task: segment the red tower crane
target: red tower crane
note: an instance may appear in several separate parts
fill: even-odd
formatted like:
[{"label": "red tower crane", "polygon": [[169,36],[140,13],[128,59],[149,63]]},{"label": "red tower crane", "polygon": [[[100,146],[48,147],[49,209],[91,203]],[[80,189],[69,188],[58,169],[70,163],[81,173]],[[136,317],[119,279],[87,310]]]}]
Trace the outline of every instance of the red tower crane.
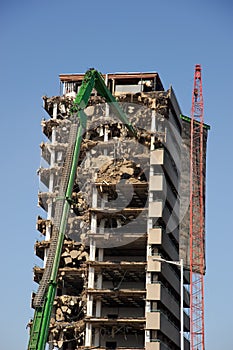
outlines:
[{"label": "red tower crane", "polygon": [[190,332],[191,350],[204,350],[204,284],[205,262],[205,207],[204,190],[203,161],[205,156],[203,153],[203,135],[204,113],[202,90],[201,65],[197,64],[195,67],[194,82],[194,86],[192,96],[191,127],[190,164]]}]

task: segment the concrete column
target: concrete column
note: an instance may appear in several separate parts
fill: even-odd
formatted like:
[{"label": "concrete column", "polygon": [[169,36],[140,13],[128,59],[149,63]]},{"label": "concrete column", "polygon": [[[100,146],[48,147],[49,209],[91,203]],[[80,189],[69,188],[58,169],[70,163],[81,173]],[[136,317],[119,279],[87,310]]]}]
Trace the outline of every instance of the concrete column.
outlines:
[{"label": "concrete column", "polygon": [[[50,152],[51,156],[50,157],[50,169],[54,167],[55,163],[55,151],[53,147],[51,147]],[[51,174],[50,172],[49,187],[49,192],[51,193],[53,192],[54,184],[54,174]],[[47,217],[50,221],[52,214],[52,202],[50,199],[50,203],[48,205],[48,210]],[[52,129],[52,140],[51,145],[54,145],[56,141],[56,129],[54,126]],[[47,238],[50,239],[50,238],[51,237]]]},{"label": "concrete column", "polygon": [[[108,132],[109,128],[107,124],[104,128],[104,142],[108,142]],[[109,115],[109,106],[106,102],[106,117],[110,116]],[[108,153],[108,149],[106,148],[104,148],[104,154],[106,157]]]},{"label": "concrete column", "polygon": [[102,301],[98,300],[96,302],[96,317],[101,317],[101,302]]},{"label": "concrete column", "polygon": [[94,186],[93,185],[92,192],[92,206],[93,208],[97,208],[97,188]]},{"label": "concrete column", "polygon": [[100,330],[99,328],[95,328],[94,339],[94,345],[95,347],[99,347],[100,345]]},{"label": "concrete column", "polygon": [[[100,347],[100,330],[99,328],[95,328],[94,339],[94,346],[98,347],[99,345]],[[96,300],[96,312],[95,316],[97,317],[101,317],[101,310],[102,304],[101,300]],[[102,275],[100,272],[97,277],[97,289],[101,289],[102,287]],[[103,248],[99,248],[98,251],[98,261],[103,261],[103,256],[104,250]]]},{"label": "concrete column", "polygon": [[[95,329],[94,344],[95,346],[99,346],[100,344],[100,332],[99,328],[97,328]],[[102,304],[101,300],[96,300],[96,317],[101,317],[101,312]],[[100,289],[102,288],[102,274],[100,273],[97,278],[97,288]]]},{"label": "concrete column", "polygon": [[102,219],[100,220],[99,229],[99,233],[100,233],[104,234],[104,230],[105,222],[106,219]]},{"label": "concrete column", "polygon": [[97,277],[97,289],[102,289],[102,273],[99,273]]},{"label": "concrete column", "polygon": [[104,209],[105,207],[105,205],[108,200],[108,194],[106,193],[104,193],[102,198],[101,199],[101,209]]},{"label": "concrete column", "polygon": [[[47,219],[50,220],[52,219],[52,214],[53,204],[52,199],[49,199],[47,217]],[[54,167],[55,163],[55,151],[53,147],[51,147],[50,151],[51,155],[50,160],[50,169]],[[49,184],[49,190],[48,188],[49,193],[53,193],[54,187],[54,174],[50,173]],[[45,240],[49,241],[51,237],[51,226],[46,225],[46,231]],[[54,126],[52,129],[52,140],[51,144],[53,145],[56,141],[56,129]],[[48,253],[48,249],[45,249],[44,253],[44,257],[43,266],[45,267],[47,260]]]},{"label": "concrete column", "polygon": [[99,136],[101,136],[99,137],[104,136],[104,130],[103,126],[100,126],[99,131]]},{"label": "concrete column", "polygon": [[[89,323],[87,323],[86,326],[85,342],[85,346],[91,346],[92,340],[92,325]],[[89,316],[93,316],[93,296],[89,294],[87,294],[87,308],[86,315]],[[88,276],[88,288],[94,288],[94,272],[95,272],[93,267],[89,267]],[[95,246],[93,243],[93,241],[91,241],[90,248],[90,260],[93,261],[94,261],[95,257]]]},{"label": "concrete column", "polygon": [[[95,271],[93,267],[89,267],[88,276],[88,288],[94,288],[94,275]],[[95,242],[96,241],[92,240],[90,242],[90,253],[89,257],[90,261],[95,261],[95,257],[96,249]]]},{"label": "concrete column", "polygon": [[114,94],[115,90],[115,79],[112,79],[112,94]]},{"label": "concrete column", "polygon": [[104,249],[103,248],[99,248],[98,253],[98,261],[103,261],[104,251]]},{"label": "concrete column", "polygon": [[[88,324],[87,322],[86,327],[85,342],[85,346],[91,346],[92,344],[92,326],[89,322]],[[88,274],[88,288],[93,289],[94,287],[94,281],[95,271],[93,267],[89,267]],[[93,316],[93,296],[89,294],[87,294],[87,310],[86,315],[89,316]],[[91,239],[90,242],[90,250],[89,257],[90,261],[95,261],[96,249],[96,244],[95,240]],[[93,216],[91,220],[91,225],[93,225]],[[96,227],[94,227],[95,231],[93,232],[96,232]],[[94,217],[95,221],[96,221],[96,216]]]},{"label": "concrete column", "polygon": [[94,286],[94,274],[95,272],[93,267],[89,267],[88,276],[88,288],[92,288],[93,290]]},{"label": "concrete column", "polygon": [[151,123],[151,130],[152,132],[156,131],[156,114],[155,110],[152,110]]},{"label": "concrete column", "polygon": [[[102,304],[101,300],[97,300],[96,303],[96,317],[101,317],[101,310]],[[102,284],[103,278],[102,273],[99,273],[97,277],[97,289],[102,289]],[[103,248],[99,248],[98,253],[98,261],[103,261],[103,256],[104,250]]]},{"label": "concrete column", "polygon": [[147,247],[147,260],[148,258],[148,257],[152,255],[152,250],[151,245],[148,244]]},{"label": "concrete column", "polygon": [[[104,142],[107,142],[108,141],[109,127],[108,125],[105,125],[104,134]],[[108,112],[109,110],[109,108],[107,104]],[[107,113],[109,114],[109,112]]]},{"label": "concrete column", "polygon": [[96,233],[97,223],[97,218],[96,214],[92,213],[91,216],[91,231],[92,233]]},{"label": "concrete column", "polygon": [[91,346],[92,344],[92,325],[89,323],[87,323],[86,326],[85,342],[85,346]]},{"label": "concrete column", "polygon": [[91,261],[95,261],[96,259],[95,260],[96,250],[96,243],[94,239],[91,239],[90,242],[90,249],[89,260]]},{"label": "concrete column", "polygon": [[86,315],[89,316],[93,316],[93,298],[92,296],[88,294],[87,297],[87,310]]},{"label": "concrete column", "polygon": [[149,330],[145,330],[145,346],[146,348],[146,343],[150,342],[150,331]]},{"label": "concrete column", "polygon": [[55,119],[57,118],[57,103],[54,103],[53,106],[53,114],[52,118]]},{"label": "concrete column", "polygon": [[[155,110],[152,110],[151,126],[151,131],[154,132],[156,131],[156,115]],[[154,150],[155,147],[154,146],[155,136],[153,136],[155,135],[151,136],[151,151]]]}]

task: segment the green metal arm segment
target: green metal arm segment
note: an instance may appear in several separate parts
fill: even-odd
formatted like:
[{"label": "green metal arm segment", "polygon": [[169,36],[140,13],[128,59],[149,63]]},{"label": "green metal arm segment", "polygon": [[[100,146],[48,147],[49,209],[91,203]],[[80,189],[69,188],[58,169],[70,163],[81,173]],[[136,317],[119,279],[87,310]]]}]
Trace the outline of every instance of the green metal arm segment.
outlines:
[{"label": "green metal arm segment", "polygon": [[43,305],[35,308],[35,311],[30,336],[28,347],[28,350],[44,350],[45,348],[48,336],[50,319],[57,286],[57,277],[60,260],[64,238],[70,207],[70,203],[79,157],[83,133],[86,127],[86,116],[83,110],[84,110],[88,103],[88,102],[94,87],[101,96],[105,97],[106,101],[111,103],[111,106],[119,118],[126,126],[133,136],[137,138],[137,133],[120,107],[115,99],[107,88],[103,79],[99,73],[95,70],[88,70],[86,73],[78,94],[71,109],[71,113],[77,113],[80,123],[77,134],[73,155],[72,162],[67,189],[65,194],[64,203],[59,229],[58,240],[53,263],[52,271],[50,280],[44,300]]}]

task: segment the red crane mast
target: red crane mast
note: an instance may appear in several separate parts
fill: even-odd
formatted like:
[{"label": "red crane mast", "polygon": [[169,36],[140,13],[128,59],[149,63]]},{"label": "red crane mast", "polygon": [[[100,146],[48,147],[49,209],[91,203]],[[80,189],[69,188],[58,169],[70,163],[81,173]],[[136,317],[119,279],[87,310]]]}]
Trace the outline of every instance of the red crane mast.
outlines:
[{"label": "red crane mast", "polygon": [[205,155],[203,153],[203,134],[204,112],[202,88],[201,65],[197,64],[196,63],[194,77],[194,86],[192,96],[191,127],[190,164],[190,332],[191,350],[204,350],[204,284],[205,262],[205,224],[204,191],[203,160]]}]

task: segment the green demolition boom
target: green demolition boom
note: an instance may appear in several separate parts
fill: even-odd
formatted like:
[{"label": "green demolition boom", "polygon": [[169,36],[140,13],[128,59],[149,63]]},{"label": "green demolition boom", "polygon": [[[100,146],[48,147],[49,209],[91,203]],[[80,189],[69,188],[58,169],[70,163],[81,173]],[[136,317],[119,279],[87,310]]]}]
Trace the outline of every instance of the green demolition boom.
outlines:
[{"label": "green demolition boom", "polygon": [[70,112],[78,117],[77,121],[71,125],[67,152],[62,172],[59,192],[56,201],[52,232],[46,265],[44,271],[38,290],[33,303],[35,310],[30,333],[30,337],[28,346],[28,350],[44,350],[47,342],[51,314],[57,287],[57,277],[60,260],[64,238],[71,202],[71,197],[76,174],[82,140],[82,136],[86,128],[86,116],[84,110],[87,105],[94,87],[100,96],[105,98],[106,102],[111,104],[111,108],[121,121],[128,129],[133,137],[137,137],[137,132],[131,124],[119,105],[111,93],[107,88],[103,79],[99,72],[94,69],[89,69],[85,75],[82,84]]}]

